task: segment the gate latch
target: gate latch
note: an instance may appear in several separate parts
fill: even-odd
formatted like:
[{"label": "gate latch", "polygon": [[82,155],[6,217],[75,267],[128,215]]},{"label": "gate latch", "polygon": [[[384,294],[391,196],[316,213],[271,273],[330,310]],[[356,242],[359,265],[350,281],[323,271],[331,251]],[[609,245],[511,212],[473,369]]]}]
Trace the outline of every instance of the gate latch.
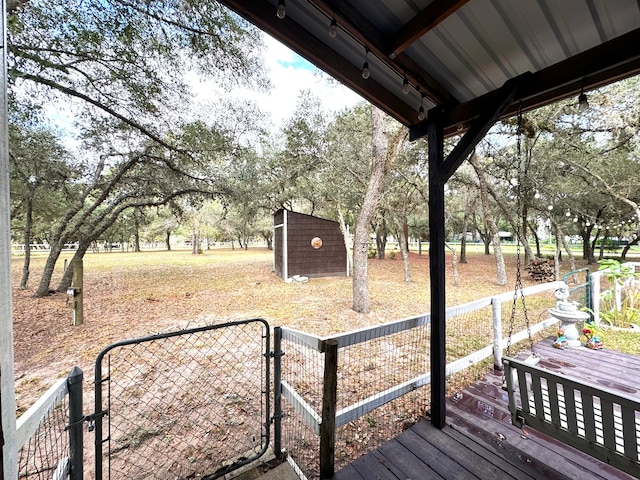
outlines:
[{"label": "gate latch", "polygon": [[94,413],[86,416],[84,417],[84,421],[85,421],[89,422],[88,429],[89,432],[92,432],[95,428],[95,420],[96,418],[100,418],[108,415],[108,410],[102,410],[104,411]]}]

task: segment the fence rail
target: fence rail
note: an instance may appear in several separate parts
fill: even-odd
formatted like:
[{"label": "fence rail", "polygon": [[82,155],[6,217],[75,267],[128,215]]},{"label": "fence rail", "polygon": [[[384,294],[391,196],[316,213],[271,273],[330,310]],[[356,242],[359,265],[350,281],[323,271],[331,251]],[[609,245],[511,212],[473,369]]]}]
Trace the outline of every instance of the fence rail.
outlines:
[{"label": "fence rail", "polygon": [[[284,354],[282,394],[302,423],[318,438],[321,453],[325,444],[335,441],[324,437],[334,435],[336,430],[367,415],[371,411],[430,384],[428,345],[430,314],[424,314],[380,325],[323,337],[283,327],[279,328],[275,336],[276,348],[281,348]],[[512,333],[510,338],[504,334],[502,303],[514,301],[514,293],[505,293],[448,308],[446,312],[447,324],[463,330],[451,332],[451,336],[463,337],[469,324],[480,324],[480,329],[469,333],[479,337],[480,346],[447,362],[446,375],[452,375],[493,356],[495,367],[502,367],[502,352],[510,342],[514,344],[555,324],[557,320],[545,315],[543,320],[526,325],[520,321],[521,329]],[[405,379],[393,382],[407,372],[395,371],[387,376],[388,384],[378,383],[379,389],[372,391],[366,390],[370,383],[363,379],[377,377],[375,373],[384,368],[387,359],[393,363],[411,362],[420,364],[412,366],[419,370]],[[338,394],[333,405],[326,406],[323,387],[328,368],[338,379]],[[520,295],[530,297],[551,292],[562,286],[565,282],[552,282],[525,288]],[[333,471],[336,458],[320,454],[320,473],[326,476]],[[344,352],[341,356],[347,355],[347,360],[339,360],[336,352],[335,363],[326,361],[330,342],[336,344],[336,351]],[[540,317],[553,305],[554,299],[548,295],[539,301]],[[472,314],[465,327],[456,327],[457,320]],[[365,396],[342,406],[345,397],[350,399],[359,395]],[[331,422],[331,431],[322,428],[327,422]],[[412,340],[403,340],[402,335],[416,337]],[[483,320],[479,322],[475,316],[479,312]],[[310,471],[312,476],[317,473],[313,467]],[[359,345],[365,350],[353,350]],[[334,452],[336,447],[332,445],[329,451]],[[311,443],[306,438],[303,443]]]}]

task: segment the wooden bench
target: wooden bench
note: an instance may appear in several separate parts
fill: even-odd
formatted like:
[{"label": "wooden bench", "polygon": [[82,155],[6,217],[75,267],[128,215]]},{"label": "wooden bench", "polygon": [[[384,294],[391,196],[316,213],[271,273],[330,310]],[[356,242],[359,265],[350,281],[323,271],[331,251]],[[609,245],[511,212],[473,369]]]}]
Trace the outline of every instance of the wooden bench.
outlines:
[{"label": "wooden bench", "polygon": [[567,377],[515,359],[504,357],[503,362],[508,394],[512,423],[520,428],[526,425],[573,447],[640,479],[640,398],[636,398],[601,387],[596,388],[583,381]]}]

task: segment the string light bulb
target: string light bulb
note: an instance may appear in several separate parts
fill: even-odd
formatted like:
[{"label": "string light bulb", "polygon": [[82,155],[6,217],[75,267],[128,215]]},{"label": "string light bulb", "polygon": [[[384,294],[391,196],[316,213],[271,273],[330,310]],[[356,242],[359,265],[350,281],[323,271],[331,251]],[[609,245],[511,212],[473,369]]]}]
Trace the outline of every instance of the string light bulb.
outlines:
[{"label": "string light bulb", "polygon": [[362,78],[366,80],[370,77],[370,71],[368,61],[368,49],[365,49],[365,60],[363,64],[362,71]]},{"label": "string light bulb", "polygon": [[408,94],[410,90],[409,87],[410,87],[409,82],[406,76],[403,78],[402,89],[402,93],[406,95]]},{"label": "string light bulb", "polygon": [[587,96],[582,89],[580,94],[578,98],[578,110],[580,111],[584,111],[588,109],[589,105]]},{"label": "string light bulb", "polygon": [[337,21],[333,18],[330,23],[329,31],[329,35],[331,38],[335,38],[337,35],[338,26],[337,25]]},{"label": "string light bulb", "polygon": [[283,19],[286,17],[286,13],[285,0],[278,0],[276,14],[279,19]]}]

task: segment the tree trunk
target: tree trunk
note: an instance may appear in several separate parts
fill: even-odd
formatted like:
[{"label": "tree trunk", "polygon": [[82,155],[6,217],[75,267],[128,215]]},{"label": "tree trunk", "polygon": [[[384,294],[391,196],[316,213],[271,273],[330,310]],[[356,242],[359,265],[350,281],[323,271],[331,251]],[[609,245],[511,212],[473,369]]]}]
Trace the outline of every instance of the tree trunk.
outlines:
[{"label": "tree trunk", "polygon": [[406,210],[406,204],[402,212],[402,216],[401,223],[402,227],[398,229],[398,237],[399,245],[403,262],[404,276],[405,282],[412,282],[408,254],[408,244],[406,232],[407,225]]},{"label": "tree trunk", "polygon": [[558,281],[560,277],[560,270],[561,252],[559,244],[558,235],[559,233],[557,224],[554,224],[556,232],[556,247],[554,253],[554,280]]},{"label": "tree trunk", "polygon": [[557,234],[561,241],[562,245],[566,252],[569,259],[570,269],[571,271],[576,270],[575,258],[565,237],[560,227],[557,227]]},{"label": "tree trunk", "polygon": [[379,222],[372,222],[371,226],[375,234],[376,246],[376,255],[379,260],[384,260],[386,257],[386,245],[388,238],[389,231],[387,227],[386,216],[386,212],[382,212],[379,216],[380,220]]},{"label": "tree trunk", "polygon": [[383,185],[386,174],[386,154],[388,140],[385,126],[384,114],[377,107],[371,106],[371,116],[373,131],[372,135],[373,153],[371,174],[361,209],[358,215],[354,234],[353,275],[353,310],[360,313],[368,313],[370,306],[368,283],[368,267],[367,248],[369,233],[369,225],[375,211]]},{"label": "tree trunk", "polygon": [[388,136],[385,123],[385,114],[376,107],[371,106],[372,134],[372,163],[371,174],[361,209],[358,215],[354,235],[353,301],[352,310],[361,313],[368,313],[370,306],[368,283],[368,270],[367,245],[369,234],[369,226],[375,212],[388,170],[391,164],[400,153],[400,149],[408,133],[407,129],[402,128],[394,139],[392,147],[388,152]]},{"label": "tree trunk", "polygon": [[43,297],[49,294],[49,287],[56,263],[61,253],[63,245],[62,240],[54,243],[50,244],[50,251],[46,261],[42,276],[37,290],[34,295],[36,297]]},{"label": "tree trunk", "polygon": [[199,233],[198,231],[194,231],[192,237],[192,254],[197,256],[200,252],[200,247],[199,249],[200,243],[200,238]]},{"label": "tree trunk", "polygon": [[623,249],[621,255],[621,260],[624,261],[626,260],[626,256],[628,252],[633,245],[638,245],[640,239],[637,235],[636,238],[627,243]]},{"label": "tree trunk", "polygon": [[347,266],[348,276],[352,276],[353,262],[353,258],[350,254],[351,249],[350,240],[348,229],[343,215],[342,210],[340,204],[337,207],[340,229],[342,234],[345,247],[347,254]]},{"label": "tree trunk", "polygon": [[454,286],[458,287],[460,285],[458,267],[458,263],[457,256],[455,248],[454,248],[449,245],[445,243],[445,247],[449,249],[452,253],[452,267],[454,282]]},{"label": "tree trunk", "polygon": [[24,258],[22,276],[19,288],[23,290],[26,289],[30,273],[30,251],[31,235],[33,211],[33,197],[31,194],[26,202],[25,223],[24,234],[23,239],[25,248],[24,251],[25,256]]},{"label": "tree trunk", "polygon": [[497,276],[496,283],[499,285],[506,285],[507,281],[506,268],[503,254],[501,248],[501,244],[499,235],[497,231],[493,238],[494,253],[495,257],[497,272]]},{"label": "tree trunk", "polygon": [[169,230],[166,231],[165,239],[165,243],[167,251],[171,251],[171,246],[170,241],[171,231]]},{"label": "tree trunk", "polygon": [[534,239],[536,247],[536,255],[539,259],[541,256],[541,250],[540,239],[537,233],[537,232],[534,231]]},{"label": "tree trunk", "polygon": [[134,252],[141,252],[140,243],[139,222],[135,211],[134,213]]},{"label": "tree trunk", "polygon": [[462,231],[461,244],[460,263],[467,264],[466,253],[467,234],[468,228],[468,216],[467,205],[465,205],[465,208],[463,220],[463,226]]},{"label": "tree trunk", "polygon": [[507,280],[506,269],[504,259],[501,248],[501,244],[498,229],[489,207],[489,196],[486,179],[483,170],[478,166],[474,152],[469,158],[469,162],[473,167],[478,177],[481,203],[486,229],[491,235],[493,245],[497,271],[497,277],[496,281],[498,285],[507,285]]},{"label": "tree trunk", "polygon": [[606,244],[606,242],[608,238],[608,234],[606,233],[605,233],[602,238],[599,251],[599,260],[603,260],[604,258],[604,252]]}]

